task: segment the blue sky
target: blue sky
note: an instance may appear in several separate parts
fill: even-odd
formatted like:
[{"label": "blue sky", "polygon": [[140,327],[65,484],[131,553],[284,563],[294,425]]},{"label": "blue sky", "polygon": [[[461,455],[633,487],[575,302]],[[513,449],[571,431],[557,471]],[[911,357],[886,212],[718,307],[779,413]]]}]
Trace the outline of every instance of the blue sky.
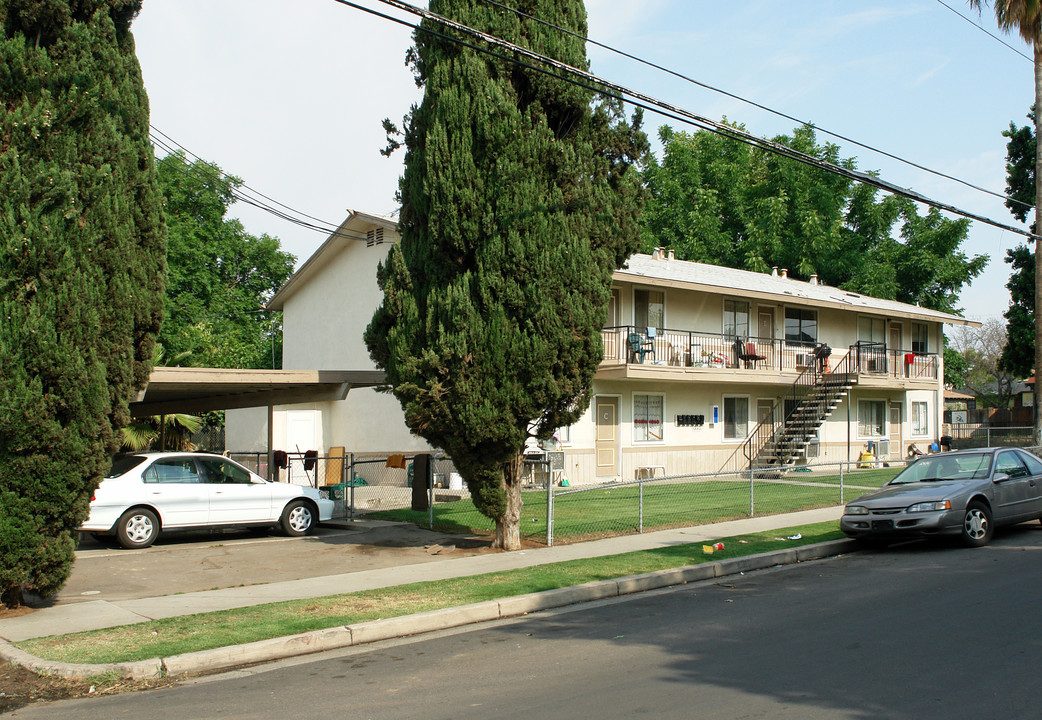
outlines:
[{"label": "blue sky", "polygon": [[[966,22],[936,0],[706,2],[702,0],[587,0],[590,37],[708,84],[927,167],[1002,194],[1005,187],[1005,139],[1000,135],[1011,120],[1022,126],[1033,96],[1032,63]],[[403,153],[384,159],[382,118],[400,119],[419,96],[403,58],[411,40],[408,29],[328,0],[148,0],[133,27],[150,102],[152,124],[191,151],[242,178],[254,189],[297,210],[335,224],[351,209],[387,214],[392,213]],[[792,132],[793,122],[591,47],[592,72],[710,118],[743,122],[752,134],[767,136]],[[878,170],[884,178],[938,200],[1008,223],[1016,224],[1000,200],[838,140],[843,157],[857,157],[859,169]],[[986,272],[961,294],[966,316],[980,320],[1000,316],[1008,305],[1006,251],[1024,239],[1015,234],[974,222],[964,249],[992,257]],[[251,233],[275,235],[302,263],[326,237],[250,207],[237,205],[232,211]],[[1028,56],[1027,44],[998,30],[990,10],[978,17],[964,0],[944,0]],[[651,136],[665,120],[649,114],[645,123]],[[378,0],[359,0],[360,4],[389,12]]]}]

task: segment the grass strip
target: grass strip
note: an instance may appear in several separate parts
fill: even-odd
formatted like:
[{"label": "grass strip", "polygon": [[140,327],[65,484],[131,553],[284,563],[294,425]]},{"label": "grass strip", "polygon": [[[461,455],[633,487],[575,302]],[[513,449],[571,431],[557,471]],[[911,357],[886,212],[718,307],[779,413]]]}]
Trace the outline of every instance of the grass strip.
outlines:
[{"label": "grass strip", "polygon": [[160,657],[256,641],[308,631],[405,615],[650,572],[843,538],[834,521],[722,538],[725,548],[712,554],[703,553],[703,543],[687,544],[450,579],[417,583],[327,597],[280,602],[225,611],[183,616],[92,631],[38,638],[16,643],[18,647],[38,657],[56,661],[76,663],[116,663]]}]

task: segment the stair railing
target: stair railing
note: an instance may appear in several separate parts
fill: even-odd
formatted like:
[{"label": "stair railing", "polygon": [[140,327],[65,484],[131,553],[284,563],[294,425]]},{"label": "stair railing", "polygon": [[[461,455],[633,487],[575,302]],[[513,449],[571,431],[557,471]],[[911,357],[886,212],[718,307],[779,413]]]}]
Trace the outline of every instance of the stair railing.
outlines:
[{"label": "stair railing", "polygon": [[[768,417],[754,427],[745,441],[734,451],[721,468],[721,472],[738,472],[752,467],[761,450],[771,442],[777,443],[786,435],[805,438],[820,427],[820,417],[810,418],[805,411],[804,403],[811,395],[818,394],[820,405],[827,406],[839,400],[852,375],[855,379],[858,356],[852,345],[850,350],[835,368],[830,368],[829,372],[821,372],[820,363],[815,362],[800,374],[782,398],[775,402]],[[843,377],[845,382],[833,383],[829,379]],[[783,418],[780,422],[774,419],[783,413]],[[784,413],[787,405],[790,412]]]}]

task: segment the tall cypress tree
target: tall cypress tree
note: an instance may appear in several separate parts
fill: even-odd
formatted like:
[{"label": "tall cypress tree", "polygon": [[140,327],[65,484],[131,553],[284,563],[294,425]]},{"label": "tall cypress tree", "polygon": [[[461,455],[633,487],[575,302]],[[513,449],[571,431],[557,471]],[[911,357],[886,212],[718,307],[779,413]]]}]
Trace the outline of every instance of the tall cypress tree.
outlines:
[{"label": "tall cypress tree", "polygon": [[[592,91],[419,30],[410,59],[425,96],[405,120],[405,172],[400,183],[402,241],[378,272],[385,298],[365,334],[370,353],[386,373],[412,430],[451,455],[481,512],[496,521],[495,546],[513,550],[520,546],[522,448],[529,436],[548,437],[556,428],[573,423],[589,405],[592,379],[603,354],[600,332],[606,317],[611,275],[637,247],[640,192],[636,162],[648,149],[638,118],[627,124],[619,100],[596,98]],[[476,0],[431,0],[431,11],[579,68],[587,67],[584,41],[510,11]],[[582,0],[515,0],[509,6],[585,37],[586,15]],[[424,20],[424,27],[444,33],[445,29]]]},{"label": "tall cypress tree", "polygon": [[147,382],[155,336],[161,319],[165,264],[165,238],[148,127],[148,106],[129,28],[141,0],[0,0],[0,94],[4,108],[0,112],[0,598],[7,605],[19,604],[24,587],[46,595],[57,591],[68,576],[74,549],[73,532],[86,516],[89,498],[118,445],[118,429],[129,420],[128,402],[134,390]]}]

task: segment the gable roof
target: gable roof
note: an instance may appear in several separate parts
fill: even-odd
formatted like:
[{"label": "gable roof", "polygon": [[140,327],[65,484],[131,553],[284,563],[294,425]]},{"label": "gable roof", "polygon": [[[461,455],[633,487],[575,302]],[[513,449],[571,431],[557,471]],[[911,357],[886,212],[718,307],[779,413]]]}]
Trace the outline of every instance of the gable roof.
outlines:
[{"label": "gable roof", "polygon": [[979,327],[980,323],[955,315],[895,301],[876,298],[825,285],[745,270],[665,258],[661,259],[645,254],[635,254],[613,276],[614,280],[732,295],[755,299],[791,304],[859,311],[865,313]]},{"label": "gable roof", "polygon": [[[978,322],[955,315],[895,301],[877,298],[825,285],[751,271],[667,258],[638,253],[630,257],[625,266],[613,274],[613,280],[734,295],[779,303],[859,311],[864,313],[961,325],[980,326]],[[354,243],[366,241],[365,230],[375,227],[388,229],[397,235],[397,221],[393,217],[351,210],[341,224],[273,297],[266,305],[267,309],[282,310],[287,299],[341,252]]]},{"label": "gable roof", "polygon": [[367,242],[366,231],[370,228],[385,228],[397,235],[397,221],[392,217],[349,210],[348,215],[340,225],[300,267],[268,302],[265,306],[268,310],[282,310],[286,301],[290,297],[316,273],[328,264],[336,256],[354,243]]}]

